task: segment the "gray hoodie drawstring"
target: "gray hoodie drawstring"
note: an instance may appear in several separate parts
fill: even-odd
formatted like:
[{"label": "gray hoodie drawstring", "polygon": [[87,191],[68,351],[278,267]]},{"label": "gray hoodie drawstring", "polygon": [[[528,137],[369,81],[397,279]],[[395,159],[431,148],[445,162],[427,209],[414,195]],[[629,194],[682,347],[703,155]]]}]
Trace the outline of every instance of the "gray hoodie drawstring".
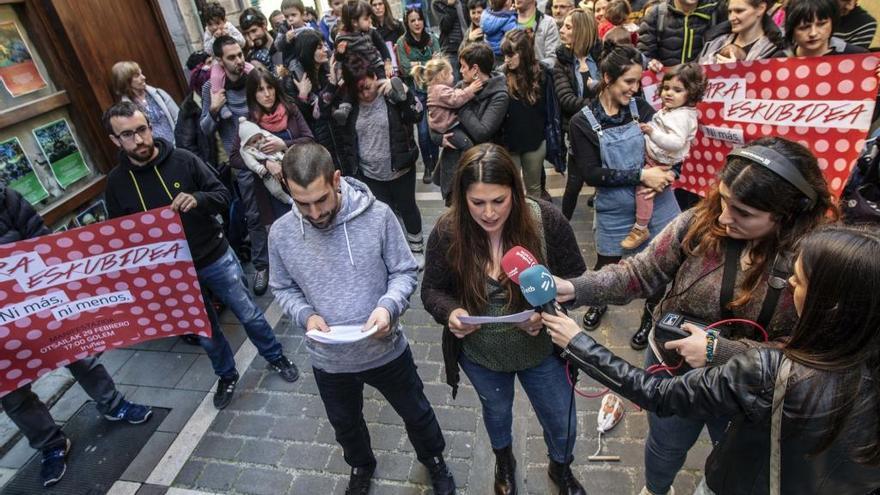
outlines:
[{"label": "gray hoodie drawstring", "polygon": [[353,258],[349,236],[347,230],[347,222],[343,222],[343,226],[347,244],[348,252],[351,264],[353,267],[355,264]]}]

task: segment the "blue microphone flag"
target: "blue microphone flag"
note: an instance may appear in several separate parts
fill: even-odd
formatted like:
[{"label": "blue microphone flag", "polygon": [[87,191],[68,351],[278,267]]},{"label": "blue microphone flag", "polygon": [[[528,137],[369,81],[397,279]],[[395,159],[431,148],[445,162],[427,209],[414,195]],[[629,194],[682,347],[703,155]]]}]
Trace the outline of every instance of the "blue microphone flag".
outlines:
[{"label": "blue microphone flag", "polygon": [[555,282],[552,275],[547,268],[539,264],[526,269],[519,275],[521,290],[528,303],[534,307],[541,307],[548,303],[552,303],[555,299],[557,294],[557,290]]}]

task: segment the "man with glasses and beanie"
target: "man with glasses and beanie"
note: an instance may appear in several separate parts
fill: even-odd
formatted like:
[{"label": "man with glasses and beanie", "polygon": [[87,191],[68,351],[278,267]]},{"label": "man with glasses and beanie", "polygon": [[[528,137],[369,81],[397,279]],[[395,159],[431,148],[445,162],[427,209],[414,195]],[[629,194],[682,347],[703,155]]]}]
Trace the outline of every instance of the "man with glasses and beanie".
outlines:
[{"label": "man with glasses and beanie", "polygon": [[[119,102],[104,112],[103,124],[113,143],[120,149],[119,164],[108,174],[105,201],[111,218],[128,215],[170,205],[180,216],[201,286],[207,288],[233,312],[243,325],[248,336],[268,365],[288,382],[297,381],[299,374],[297,367],[283,354],[282,346],[246,287],[240,263],[227,242],[216,216],[227,209],[230,199],[228,190],[220,183],[215,174],[202,160],[186,150],[176,149],[168,142],[160,138],[154,139],[149,122],[143,112],[132,102]],[[205,300],[205,305],[212,329],[212,337],[199,337],[199,342],[205,350],[219,379],[213,400],[216,409],[223,409],[231,402],[239,375],[236,369],[233,352],[221,329],[218,317],[212,305]]]}]

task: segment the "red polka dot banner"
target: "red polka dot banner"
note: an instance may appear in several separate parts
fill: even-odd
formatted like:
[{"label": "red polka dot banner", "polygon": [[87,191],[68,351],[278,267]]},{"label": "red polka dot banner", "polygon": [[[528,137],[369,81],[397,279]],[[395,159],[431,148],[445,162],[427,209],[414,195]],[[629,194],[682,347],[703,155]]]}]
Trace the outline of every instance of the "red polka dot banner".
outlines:
[{"label": "red polka dot banner", "polygon": [[[703,195],[725,164],[727,155],[733,148],[765,136],[779,136],[801,143],[813,151],[833,193],[839,196],[865,140],[871,121],[878,92],[878,82],[875,72],[880,59],[876,54],[762,60],[729,64],[703,66],[709,81],[706,97],[697,107],[699,114],[699,130],[683,165],[681,178],[675,186]],[[660,90],[661,75],[646,70],[642,81],[646,98],[657,108],[661,107]]]},{"label": "red polka dot banner", "polygon": [[210,325],[203,304],[197,275],[178,214],[166,207],[76,229],[0,246],[0,397],[57,368],[106,350],[129,346],[142,341],[188,333],[211,336]]}]

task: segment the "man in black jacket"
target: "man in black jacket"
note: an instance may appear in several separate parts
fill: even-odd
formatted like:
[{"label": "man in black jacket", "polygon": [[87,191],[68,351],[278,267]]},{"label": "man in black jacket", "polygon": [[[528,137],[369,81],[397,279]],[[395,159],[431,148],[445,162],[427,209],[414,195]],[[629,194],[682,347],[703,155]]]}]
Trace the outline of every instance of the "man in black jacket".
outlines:
[{"label": "man in black jacket", "polygon": [[[41,477],[44,486],[51,486],[58,482],[66,471],[66,459],[71,443],[51,416],[48,408],[31,389],[31,385],[27,384],[0,398],[3,409],[27,439],[31,447],[42,451]],[[138,424],[147,421],[152,414],[151,407],[128,402],[116,388],[113,380],[96,357],[88,357],[66,366],[84,390],[96,403],[96,407],[108,420],[117,421],[122,420],[132,424]],[[38,237],[50,234],[40,216],[19,193],[0,183],[0,245]]]},{"label": "man in black jacket", "polygon": [[638,49],[649,59],[649,68],[656,71],[669,67],[695,60],[700,54],[705,40],[704,36],[707,30],[716,24],[716,19],[726,20],[726,7],[722,8],[717,0],[663,0],[651,8],[642,19],[639,31]]},{"label": "man in black jacket", "polygon": [[[281,345],[244,283],[244,274],[239,262],[226,240],[221,226],[215,217],[228,207],[229,193],[212,172],[200,159],[188,151],[176,149],[166,141],[153,138],[149,121],[137,106],[128,102],[120,102],[108,109],[103,116],[103,123],[115,145],[120,148],[120,163],[108,176],[105,198],[109,214],[114,218],[170,205],[173,210],[179,212],[201,286],[207,288],[236,314],[259,353],[289,383],[298,380],[298,369],[283,354]],[[219,378],[214,398],[214,406],[221,410],[230,404],[238,378],[232,351],[222,332],[217,315],[212,305],[205,301],[205,305],[212,328],[212,338],[200,337],[200,343],[206,351]]]},{"label": "man in black jacket", "polygon": [[442,52],[446,55],[453,68],[453,75],[456,83],[459,79],[459,67],[458,52],[470,24],[466,0],[434,0],[431,5],[439,20],[440,34],[439,38]]}]

